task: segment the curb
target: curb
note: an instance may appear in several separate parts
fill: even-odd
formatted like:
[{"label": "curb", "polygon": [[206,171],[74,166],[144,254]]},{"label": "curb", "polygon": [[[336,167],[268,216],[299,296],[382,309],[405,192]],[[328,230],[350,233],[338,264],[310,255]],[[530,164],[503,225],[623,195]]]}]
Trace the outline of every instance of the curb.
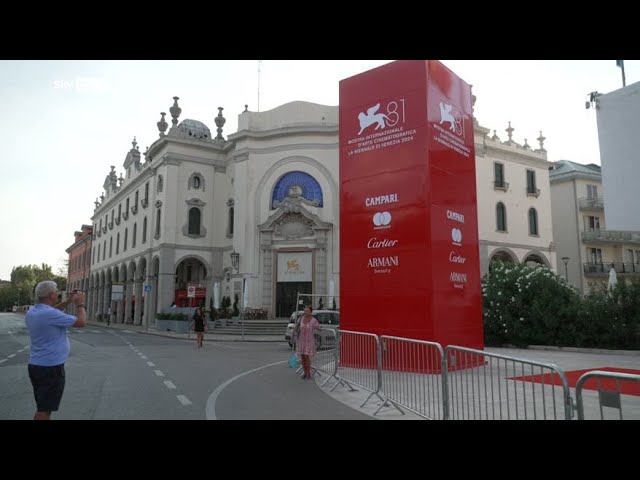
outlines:
[{"label": "curb", "polygon": [[[143,327],[139,328],[131,328],[124,326],[108,325],[102,322],[88,321],[87,324],[88,325],[106,328],[114,330],[136,332],[141,334],[158,336],[180,340],[194,341],[196,337],[187,337],[186,334],[167,334],[162,332],[151,330],[147,330]],[[287,342],[282,338],[249,338],[246,335],[244,340],[239,336],[229,336],[229,338],[220,338],[210,337],[214,334],[208,333],[209,336],[205,335],[204,341],[215,342],[283,342]]]},{"label": "curb", "polygon": [[568,347],[562,347],[538,345],[530,345],[527,349],[536,350],[542,350],[563,352],[582,353],[605,354],[611,355],[634,356],[640,356],[640,351],[634,350],[616,350],[592,348]]}]

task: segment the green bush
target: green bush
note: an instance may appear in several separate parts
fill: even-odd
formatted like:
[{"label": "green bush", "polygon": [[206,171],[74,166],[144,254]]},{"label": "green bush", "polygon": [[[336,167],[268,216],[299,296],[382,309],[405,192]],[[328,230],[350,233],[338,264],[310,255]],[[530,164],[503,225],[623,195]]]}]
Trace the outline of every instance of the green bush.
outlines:
[{"label": "green bush", "polygon": [[491,273],[483,278],[482,287],[485,342],[489,345],[511,344],[522,347],[530,344],[567,346],[572,343],[575,332],[575,321],[580,305],[580,298],[576,289],[568,284],[560,277],[544,266],[529,267],[525,265],[498,262],[492,265]]},{"label": "green bush", "polygon": [[640,280],[635,279],[628,285],[620,281],[613,290],[609,290],[605,284],[592,287],[589,294],[584,298],[578,317],[576,332],[576,346],[584,347],[626,349],[640,349]]}]

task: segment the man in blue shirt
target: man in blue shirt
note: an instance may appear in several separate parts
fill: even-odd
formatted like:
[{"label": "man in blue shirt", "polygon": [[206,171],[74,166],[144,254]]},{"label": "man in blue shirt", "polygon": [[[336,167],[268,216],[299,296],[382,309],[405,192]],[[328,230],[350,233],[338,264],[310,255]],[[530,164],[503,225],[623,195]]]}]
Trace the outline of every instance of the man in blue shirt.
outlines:
[{"label": "man in blue shirt", "polygon": [[[69,356],[70,344],[67,335],[67,327],[84,327],[86,323],[86,311],[84,303],[84,295],[81,291],[72,293],[68,300],[58,303],[58,289],[55,281],[43,281],[36,286],[35,293],[38,303],[28,311],[25,317],[25,321],[31,340],[30,358],[28,368],[29,376],[33,387],[37,410],[33,420],[50,420],[51,412],[58,410],[65,384],[65,377],[64,364]],[[63,311],[70,302],[75,305],[77,316],[69,315]]]}]

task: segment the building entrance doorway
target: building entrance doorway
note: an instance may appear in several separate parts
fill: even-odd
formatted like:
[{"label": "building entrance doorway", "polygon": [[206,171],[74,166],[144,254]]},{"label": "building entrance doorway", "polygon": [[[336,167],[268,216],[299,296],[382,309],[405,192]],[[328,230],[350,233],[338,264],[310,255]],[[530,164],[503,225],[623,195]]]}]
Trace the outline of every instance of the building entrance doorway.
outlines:
[{"label": "building entrance doorway", "polygon": [[296,305],[297,295],[299,293],[312,294],[312,282],[278,282],[276,290],[276,317],[290,317],[293,312],[299,309]]}]

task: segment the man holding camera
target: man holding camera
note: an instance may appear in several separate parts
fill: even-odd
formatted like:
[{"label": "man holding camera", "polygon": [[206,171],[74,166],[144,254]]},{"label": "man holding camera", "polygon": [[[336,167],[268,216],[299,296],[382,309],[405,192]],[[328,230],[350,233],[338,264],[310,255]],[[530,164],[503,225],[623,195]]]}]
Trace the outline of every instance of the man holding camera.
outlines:
[{"label": "man holding camera", "polygon": [[[58,289],[55,281],[43,281],[36,286],[35,293],[38,303],[28,311],[25,317],[25,321],[31,340],[30,358],[28,368],[29,375],[34,391],[34,398],[38,407],[33,420],[50,420],[52,410],[57,412],[65,386],[65,375],[64,364],[69,356],[70,344],[67,335],[67,327],[85,327],[87,319],[84,294],[75,290],[66,301],[58,303]],[[75,304],[76,316],[65,314],[64,309],[71,303]]]}]

